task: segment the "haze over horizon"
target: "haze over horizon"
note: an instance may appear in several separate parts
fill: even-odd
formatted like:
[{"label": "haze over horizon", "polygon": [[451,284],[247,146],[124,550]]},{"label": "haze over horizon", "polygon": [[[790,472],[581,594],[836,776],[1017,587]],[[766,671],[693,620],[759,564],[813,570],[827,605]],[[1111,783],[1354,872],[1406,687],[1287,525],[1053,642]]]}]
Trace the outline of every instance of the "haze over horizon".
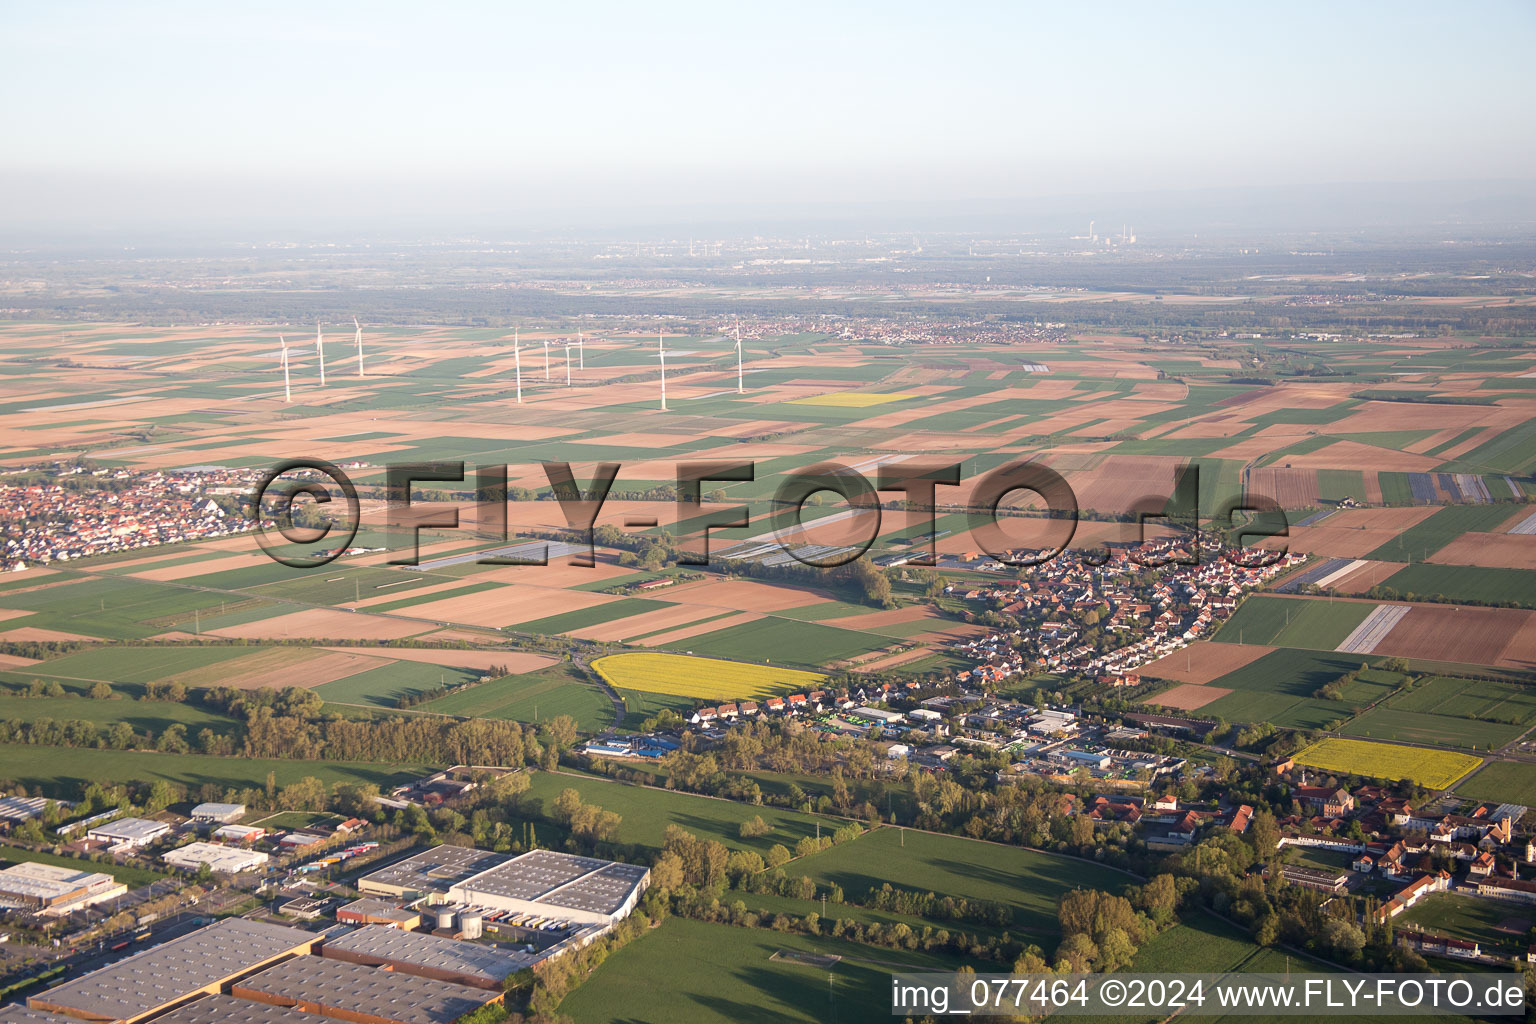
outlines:
[{"label": "haze over horizon", "polygon": [[1536,37],[1536,8],[1515,1],[1485,7],[1476,18],[1428,4],[1304,5],[1283,15],[1213,4],[1065,11],[1042,5],[995,4],[942,12],[915,5],[782,6],[745,12],[686,2],[643,8],[608,3],[570,11],[471,4],[430,11],[402,4],[240,9],[181,4],[151,23],[134,10],[97,3],[9,9],[0,17],[0,84],[9,98],[0,121],[13,143],[0,158],[0,181],[13,197],[0,228],[21,234],[280,230],[300,224],[393,230],[719,223],[770,217],[848,221],[881,209],[970,210],[972,215],[1035,209],[1046,198],[1121,194],[1174,196],[1171,208],[1188,207],[1210,189],[1217,207],[1271,190],[1351,193],[1379,182],[1438,217],[1466,208],[1524,219],[1533,208],[1536,140],[1520,129],[1536,79],[1527,56]]}]

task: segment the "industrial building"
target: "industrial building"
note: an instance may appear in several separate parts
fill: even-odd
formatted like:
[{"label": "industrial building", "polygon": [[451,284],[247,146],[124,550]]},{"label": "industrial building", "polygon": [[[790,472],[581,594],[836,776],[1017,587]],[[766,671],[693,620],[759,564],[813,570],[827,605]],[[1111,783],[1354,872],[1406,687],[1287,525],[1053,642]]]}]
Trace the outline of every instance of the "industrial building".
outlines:
[{"label": "industrial building", "polygon": [[522,913],[584,925],[610,926],[630,913],[650,879],[649,868],[546,850],[533,850],[458,882],[447,891],[451,900],[495,911]]},{"label": "industrial building", "polygon": [[501,992],[504,979],[536,962],[537,958],[528,954],[507,952],[475,943],[389,927],[368,925],[329,940],[321,948],[321,956],[370,967],[382,967],[395,972]]},{"label": "industrial building", "polygon": [[155,1019],[154,1024],[333,1024],[325,1018],[289,1008],[245,1000],[225,995],[209,995],[197,999]]},{"label": "industrial building", "polygon": [[507,855],[464,847],[441,845],[411,856],[365,876],[357,880],[357,888],[364,893],[394,897],[415,897],[432,894],[443,895],[454,885],[510,859]]},{"label": "industrial building", "polygon": [[0,1024],[80,1024],[76,1020],[58,1015],[30,1009],[22,1006],[12,1004],[0,1008]]},{"label": "industrial building", "polygon": [[228,824],[215,829],[212,834],[214,839],[225,841],[247,843],[263,838],[266,834],[266,830],[258,826],[249,826],[237,824]]},{"label": "industrial building", "polygon": [[290,956],[310,952],[322,938],[321,934],[238,918],[228,918],[184,936],[159,945],[30,997],[27,1004],[31,1009],[57,1013],[97,1024],[134,1024],[201,994],[215,994],[231,981]]},{"label": "industrial building", "polygon": [[133,850],[153,842],[169,833],[172,827],[164,822],[127,816],[92,828],[87,833],[87,839],[108,844],[113,852],[125,852]]},{"label": "industrial building", "polygon": [[23,861],[0,871],[0,905],[12,906],[61,914],[120,896],[127,891],[127,887],[106,873],[82,871],[69,867]]},{"label": "industrial building", "polygon": [[0,820],[11,822],[22,822],[42,815],[46,810],[48,802],[45,798],[40,797],[0,796]]},{"label": "industrial building", "polygon": [[503,993],[358,965],[331,958],[304,956],[285,961],[231,984],[232,996],[342,1019],[359,1024],[448,1024],[488,1003],[502,1003]]},{"label": "industrial building", "polygon": [[246,805],[239,803],[226,803],[208,802],[199,804],[192,808],[190,816],[192,821],[199,824],[219,824],[224,825],[236,823],[246,812]]},{"label": "industrial building", "polygon": [[206,864],[211,871],[234,874],[261,867],[269,861],[269,855],[263,852],[229,847],[209,842],[195,842],[165,853],[161,859],[169,866],[189,870],[196,870]]},{"label": "industrial building", "polygon": [[336,916],[338,923],[358,925],[375,925],[411,930],[421,925],[421,915],[414,911],[404,909],[385,901],[362,897],[337,909]]}]

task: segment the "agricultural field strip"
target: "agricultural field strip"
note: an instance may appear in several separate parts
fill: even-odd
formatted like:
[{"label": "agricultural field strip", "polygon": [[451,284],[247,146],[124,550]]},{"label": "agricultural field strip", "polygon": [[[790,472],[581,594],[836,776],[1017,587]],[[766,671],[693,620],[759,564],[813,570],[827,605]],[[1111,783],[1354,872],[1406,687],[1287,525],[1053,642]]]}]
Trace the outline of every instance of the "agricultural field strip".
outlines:
[{"label": "agricultural field strip", "polygon": [[1511,534],[1527,536],[1536,535],[1536,512],[1533,512],[1522,520],[1507,532]]},{"label": "agricultural field strip", "polygon": [[1360,568],[1369,564],[1367,560],[1361,559],[1355,559],[1347,564],[1330,572],[1313,582],[1318,586],[1323,589]]},{"label": "agricultural field strip", "polygon": [[1335,650],[1346,653],[1370,654],[1375,648],[1411,609],[1406,605],[1379,605],[1366,618]]}]

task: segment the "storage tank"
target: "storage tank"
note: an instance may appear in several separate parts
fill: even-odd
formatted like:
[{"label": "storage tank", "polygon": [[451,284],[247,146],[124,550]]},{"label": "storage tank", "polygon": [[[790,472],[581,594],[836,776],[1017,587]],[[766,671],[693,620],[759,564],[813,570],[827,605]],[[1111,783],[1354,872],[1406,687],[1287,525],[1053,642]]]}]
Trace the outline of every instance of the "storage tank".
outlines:
[{"label": "storage tank", "polygon": [[482,937],[483,927],[483,916],[481,912],[475,911],[467,911],[459,914],[459,926],[462,937],[466,939],[475,939]]},{"label": "storage tank", "polygon": [[455,908],[451,906],[441,906],[436,911],[436,927],[440,930],[447,930],[451,931],[453,929],[455,914]]}]

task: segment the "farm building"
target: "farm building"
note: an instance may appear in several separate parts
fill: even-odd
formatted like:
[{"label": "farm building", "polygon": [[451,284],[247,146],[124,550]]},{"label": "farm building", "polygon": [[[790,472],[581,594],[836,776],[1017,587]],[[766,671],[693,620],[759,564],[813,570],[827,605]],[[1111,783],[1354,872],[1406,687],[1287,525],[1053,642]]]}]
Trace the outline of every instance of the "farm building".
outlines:
[{"label": "farm building", "polygon": [[321,949],[321,956],[355,964],[500,992],[506,978],[524,967],[532,965],[537,958],[529,954],[507,952],[470,942],[391,927],[366,925],[341,936],[329,939]]},{"label": "farm building", "polygon": [[358,965],[331,958],[300,955],[231,984],[230,994],[239,998],[365,1024],[447,1024],[487,1004],[501,1004],[503,993]]},{"label": "farm building", "polygon": [[228,982],[290,956],[309,952],[322,937],[316,933],[238,918],[228,918],[28,998],[29,1008],[59,1013],[88,1022],[134,1024],[196,995],[217,993]]},{"label": "farm building", "polygon": [[446,894],[452,886],[509,860],[507,855],[464,847],[442,845],[413,855],[360,878],[357,883],[358,889],[364,893],[394,897]]},{"label": "farm building", "polygon": [[646,867],[572,855],[548,850],[533,850],[455,884],[449,891],[450,898],[466,904],[501,911],[532,914],[582,925],[608,926],[627,916],[648,884],[651,872]]},{"label": "farm building", "polygon": [[234,874],[260,867],[269,861],[269,855],[264,852],[240,849],[207,842],[195,842],[163,854],[162,860],[169,866],[186,870],[196,870],[206,864],[211,871]]}]

